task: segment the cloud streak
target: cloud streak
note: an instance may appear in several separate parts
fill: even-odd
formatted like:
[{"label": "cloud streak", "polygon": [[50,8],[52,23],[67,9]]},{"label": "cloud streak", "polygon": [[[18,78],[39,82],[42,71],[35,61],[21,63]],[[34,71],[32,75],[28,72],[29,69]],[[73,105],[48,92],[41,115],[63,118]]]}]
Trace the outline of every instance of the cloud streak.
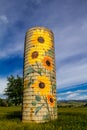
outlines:
[{"label": "cloud streak", "polygon": [[76,91],[68,91],[64,93],[60,93],[58,96],[59,99],[62,100],[85,100],[86,99],[87,101],[87,90],[78,90]]},{"label": "cloud streak", "polygon": [[57,79],[57,85],[59,88],[68,86],[70,85],[82,83],[87,81],[87,71],[86,73],[87,67],[87,50],[86,45],[87,37],[86,38],[87,31],[86,33],[87,23],[83,22],[86,21],[87,21],[87,19],[83,19],[80,24],[82,25],[80,26],[76,23],[74,23],[74,25],[69,26],[62,29],[57,32],[58,29],[57,28],[54,30],[55,34],[55,39],[56,57]]},{"label": "cloud streak", "polygon": [[8,22],[8,18],[4,15],[0,15],[0,22],[3,23],[7,24]]},{"label": "cloud streak", "polygon": [[7,80],[8,79],[0,77],[0,93],[4,93],[4,89],[6,88]]}]

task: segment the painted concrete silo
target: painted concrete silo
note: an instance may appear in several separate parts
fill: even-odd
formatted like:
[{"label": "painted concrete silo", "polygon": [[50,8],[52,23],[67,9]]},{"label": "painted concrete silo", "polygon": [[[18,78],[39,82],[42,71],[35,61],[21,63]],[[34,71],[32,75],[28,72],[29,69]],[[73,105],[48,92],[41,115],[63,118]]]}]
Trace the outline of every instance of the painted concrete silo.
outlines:
[{"label": "painted concrete silo", "polygon": [[51,30],[48,29],[43,27],[36,27],[29,29],[26,33],[25,39],[24,58],[24,81],[23,100],[22,122],[35,122],[39,123],[40,122],[44,122],[56,119],[57,117],[57,107],[56,88],[56,75],[55,62],[54,43],[54,36]]}]

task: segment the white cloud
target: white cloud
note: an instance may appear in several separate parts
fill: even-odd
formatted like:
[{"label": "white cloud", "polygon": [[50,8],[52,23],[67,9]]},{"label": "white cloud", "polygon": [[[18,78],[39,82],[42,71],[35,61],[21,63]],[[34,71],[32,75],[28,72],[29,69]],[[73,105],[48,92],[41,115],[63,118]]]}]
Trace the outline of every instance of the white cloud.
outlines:
[{"label": "white cloud", "polygon": [[6,87],[7,81],[7,79],[5,78],[1,78],[0,76],[0,95],[2,92],[3,94]]},{"label": "white cloud", "polygon": [[3,23],[7,24],[8,23],[8,19],[7,16],[3,15],[0,15],[0,22]]},{"label": "white cloud", "polygon": [[70,95],[66,96],[66,100],[82,100],[87,99],[87,94],[82,95],[82,94],[77,93],[73,93]]},{"label": "white cloud", "polygon": [[75,90],[77,91],[72,91],[74,92],[70,91],[64,92],[59,94],[58,97],[58,99],[63,100],[82,100],[87,99],[87,90]]},{"label": "white cloud", "polygon": [[61,30],[57,28],[55,30],[54,28],[55,38],[55,42],[56,56],[57,54],[56,59],[59,60],[57,61],[62,60],[68,57],[79,54],[80,53],[87,52],[87,42],[86,44],[87,38],[87,19],[84,18],[80,26],[78,23],[67,26],[65,28],[61,28]]},{"label": "white cloud", "polygon": [[87,90],[78,90],[74,92],[81,93],[85,93],[83,92],[87,93]]},{"label": "white cloud", "polygon": [[0,52],[0,59],[5,58],[7,58],[13,56],[20,55],[18,56],[23,56],[23,43],[21,46],[21,44],[17,46],[12,45],[15,47],[11,47],[7,48],[9,47],[4,48],[4,50]]},{"label": "white cloud", "polygon": [[[7,77],[0,77],[0,94],[3,94],[6,87],[7,87],[7,81],[8,83],[7,78]],[[13,74],[11,74],[12,75],[15,77],[18,75],[20,76],[24,75],[22,74],[22,70],[18,70],[20,69],[16,70],[17,71],[13,72]],[[9,77],[11,75],[10,74],[7,76]]]},{"label": "white cloud", "polygon": [[70,100],[73,99],[79,99],[76,97],[79,97],[79,93],[73,92],[73,93],[68,95],[67,97],[66,95],[66,99]]},{"label": "white cloud", "polygon": [[[3,47],[2,51],[0,51],[0,59],[4,58],[8,58],[9,57],[18,55],[19,56],[23,56],[24,46],[24,39],[22,38],[24,38],[23,34],[19,34],[18,36],[18,32],[16,35],[15,33],[15,37],[16,38],[12,39],[11,43],[7,44],[9,45],[5,47],[4,45],[4,49]],[[16,41],[14,40],[17,39]]]},{"label": "white cloud", "polygon": [[87,39],[87,20],[85,17],[81,22],[72,24],[72,25],[67,26],[64,28],[54,28],[55,38],[55,43],[56,57],[57,75],[57,83],[59,88],[64,87],[71,86],[69,85],[77,84],[85,82],[87,82],[87,41],[86,43]]},{"label": "white cloud", "polygon": [[86,64],[81,63],[80,65],[77,64],[73,65],[75,64],[69,65],[67,65],[60,68],[61,69],[57,71],[57,82],[58,86],[57,84],[58,88],[62,88],[73,85],[82,83],[87,82],[87,64],[85,63]]},{"label": "white cloud", "polygon": [[59,97],[60,96],[68,95],[74,93],[71,91],[66,91],[68,92],[59,93]]}]

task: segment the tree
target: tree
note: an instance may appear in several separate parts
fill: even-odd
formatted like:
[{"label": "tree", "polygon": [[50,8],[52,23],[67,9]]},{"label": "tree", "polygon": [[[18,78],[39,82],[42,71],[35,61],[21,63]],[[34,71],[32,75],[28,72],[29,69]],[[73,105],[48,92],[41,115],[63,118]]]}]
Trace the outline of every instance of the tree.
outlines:
[{"label": "tree", "polygon": [[15,78],[15,77],[11,75],[11,76],[7,78],[8,83],[7,84],[7,88],[5,90],[5,95],[7,96],[8,102],[9,102],[15,105],[20,105],[22,103],[22,99],[23,87],[23,78],[22,78],[18,76]]}]

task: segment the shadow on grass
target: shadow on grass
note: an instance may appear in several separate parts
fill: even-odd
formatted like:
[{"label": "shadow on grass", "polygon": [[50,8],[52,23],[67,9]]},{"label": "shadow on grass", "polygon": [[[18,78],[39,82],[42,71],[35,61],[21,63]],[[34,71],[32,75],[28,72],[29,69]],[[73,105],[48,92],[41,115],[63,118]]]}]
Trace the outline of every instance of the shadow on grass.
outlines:
[{"label": "shadow on grass", "polygon": [[22,112],[20,111],[15,111],[11,113],[8,113],[6,116],[7,119],[12,119],[10,120],[14,119],[18,119],[21,120],[22,118]]}]

